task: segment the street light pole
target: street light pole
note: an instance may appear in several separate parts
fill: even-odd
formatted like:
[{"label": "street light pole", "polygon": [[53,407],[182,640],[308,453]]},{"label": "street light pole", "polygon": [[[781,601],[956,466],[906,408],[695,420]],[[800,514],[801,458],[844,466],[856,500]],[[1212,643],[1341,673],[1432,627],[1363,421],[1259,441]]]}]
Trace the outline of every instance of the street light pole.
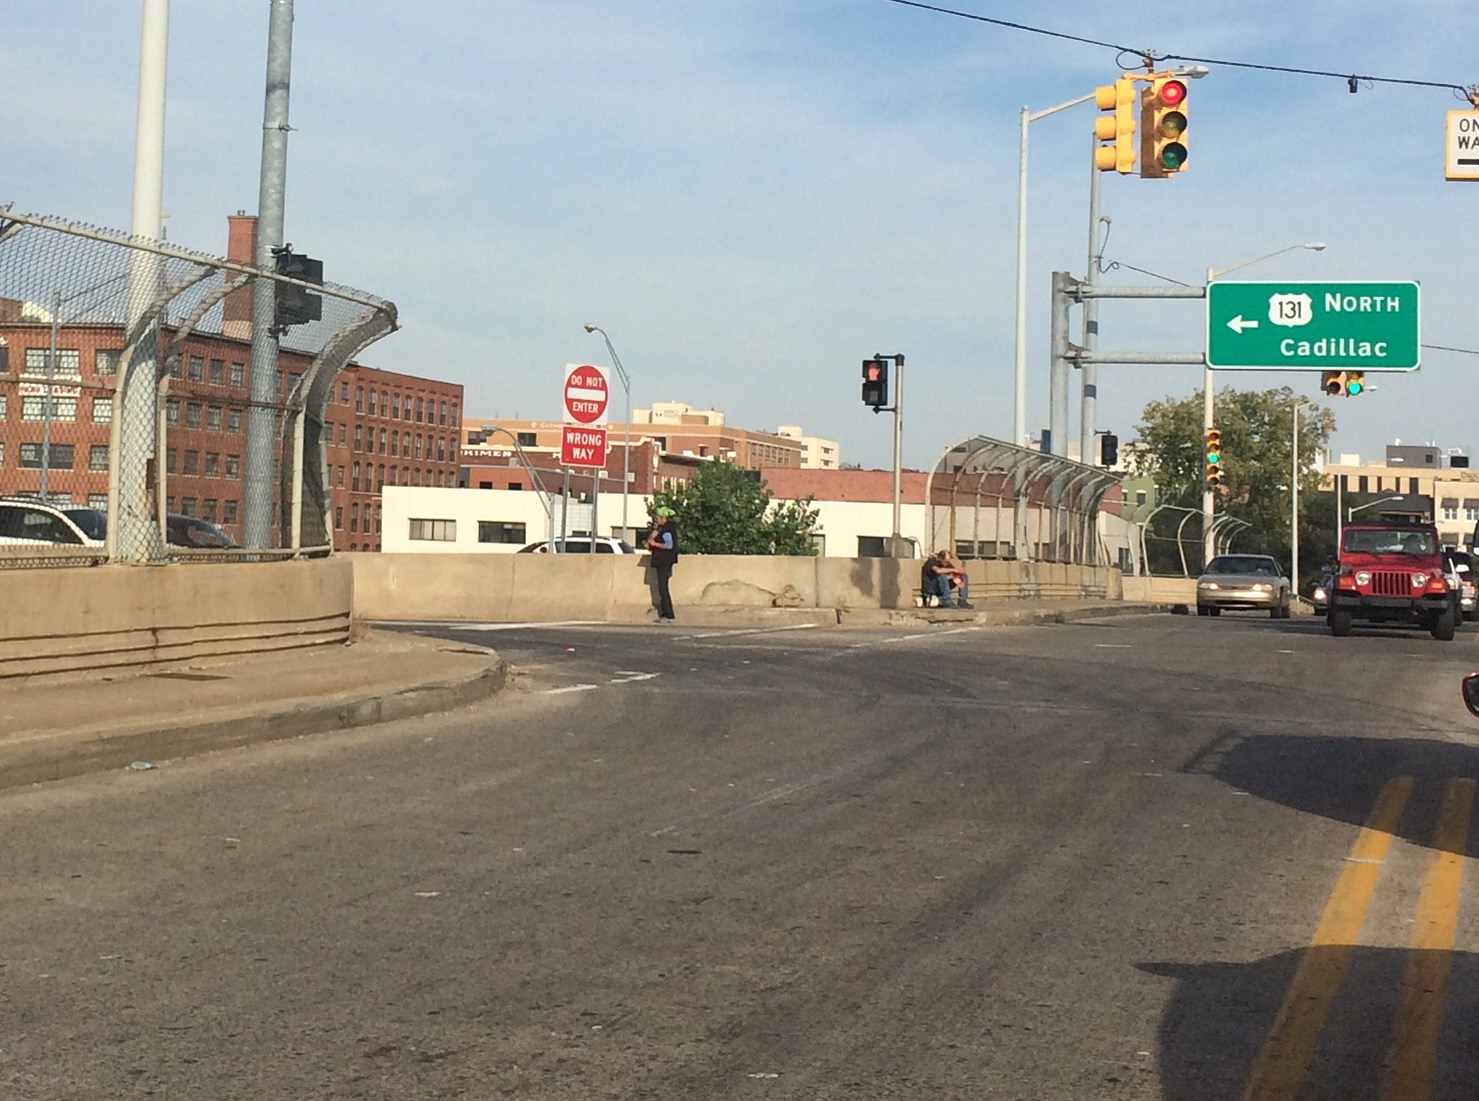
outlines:
[{"label": "street light pole", "polygon": [[1027,441],[1026,410],[1027,371],[1026,364],[1026,342],[1027,196],[1029,130],[1030,123],[1093,99],[1095,93],[1090,93],[1034,113],[1024,105],[1020,113],[1019,171],[1016,295],[1015,371],[1013,444],[1024,447]]},{"label": "street light pole", "polygon": [[[630,541],[628,522],[629,471],[630,455],[630,430],[632,417],[630,380],[619,359],[610,338],[603,329],[596,325],[587,323],[583,326],[587,333],[599,332],[602,336],[619,378],[624,388],[625,404],[623,456],[622,527],[622,540]],[[596,492],[599,497],[599,478]],[[593,531],[592,535],[593,539],[597,533]]]},{"label": "street light pole", "polygon": [[[1216,278],[1289,252],[1297,250],[1323,251],[1326,247],[1323,242],[1309,242],[1288,246],[1223,269],[1207,269],[1206,283],[1210,284]],[[1210,560],[1214,550],[1212,529],[1215,504],[1215,494],[1211,487],[1205,487],[1203,495],[1202,510],[1205,559]],[[1204,432],[1215,427],[1214,370],[1208,365],[1204,370],[1204,384],[1203,407]]]}]

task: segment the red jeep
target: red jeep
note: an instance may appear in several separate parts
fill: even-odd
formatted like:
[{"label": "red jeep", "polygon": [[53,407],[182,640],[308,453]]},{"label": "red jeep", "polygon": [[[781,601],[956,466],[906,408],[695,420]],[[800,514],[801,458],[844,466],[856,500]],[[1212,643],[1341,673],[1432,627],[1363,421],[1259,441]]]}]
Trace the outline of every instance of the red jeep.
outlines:
[{"label": "red jeep", "polygon": [[1458,595],[1449,588],[1439,533],[1431,524],[1385,520],[1344,526],[1339,555],[1339,571],[1329,598],[1327,621],[1333,636],[1349,636],[1354,621],[1416,626],[1430,631],[1435,639],[1447,641],[1454,637],[1458,615]]}]

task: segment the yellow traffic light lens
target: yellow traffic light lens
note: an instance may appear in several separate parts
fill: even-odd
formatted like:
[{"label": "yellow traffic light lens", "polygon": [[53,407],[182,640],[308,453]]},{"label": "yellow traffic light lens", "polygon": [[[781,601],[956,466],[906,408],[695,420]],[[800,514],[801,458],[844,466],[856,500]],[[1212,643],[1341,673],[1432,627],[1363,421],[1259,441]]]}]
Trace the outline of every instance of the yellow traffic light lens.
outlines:
[{"label": "yellow traffic light lens", "polygon": [[1179,138],[1185,131],[1187,127],[1187,119],[1185,115],[1178,111],[1167,112],[1161,119],[1158,128],[1163,137],[1172,139]]}]

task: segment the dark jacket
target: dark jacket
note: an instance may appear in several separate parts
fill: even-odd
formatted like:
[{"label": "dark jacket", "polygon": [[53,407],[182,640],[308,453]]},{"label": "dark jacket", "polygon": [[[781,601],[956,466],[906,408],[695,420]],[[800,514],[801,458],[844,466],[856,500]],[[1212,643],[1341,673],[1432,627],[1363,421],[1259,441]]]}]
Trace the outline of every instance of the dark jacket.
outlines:
[{"label": "dark jacket", "polygon": [[671,547],[651,547],[651,557],[653,566],[671,565],[676,563],[679,557],[678,546],[678,539],[675,524],[670,518],[667,523],[653,529],[651,537],[663,541],[665,536],[671,538]]}]

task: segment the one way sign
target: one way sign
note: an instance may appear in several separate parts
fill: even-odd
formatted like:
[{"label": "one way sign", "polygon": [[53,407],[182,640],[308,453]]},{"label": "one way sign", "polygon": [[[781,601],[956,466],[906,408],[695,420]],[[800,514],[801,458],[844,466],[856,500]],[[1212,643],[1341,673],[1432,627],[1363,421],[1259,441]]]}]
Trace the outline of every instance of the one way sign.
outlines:
[{"label": "one way sign", "polygon": [[1454,110],[1447,113],[1445,178],[1449,180],[1479,180],[1479,110]]}]

